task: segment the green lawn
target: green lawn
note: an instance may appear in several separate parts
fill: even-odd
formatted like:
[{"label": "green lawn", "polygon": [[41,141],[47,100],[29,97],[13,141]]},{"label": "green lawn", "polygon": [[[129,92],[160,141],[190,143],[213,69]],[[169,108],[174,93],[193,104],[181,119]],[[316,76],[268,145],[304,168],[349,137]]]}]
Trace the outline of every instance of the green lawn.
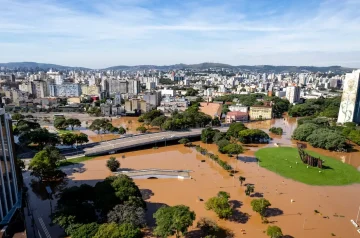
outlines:
[{"label": "green lawn", "polygon": [[310,185],[344,185],[356,183],[360,183],[360,172],[350,165],[343,163],[336,159],[318,154],[312,151],[306,151],[312,155],[320,158],[326,162],[322,165],[329,167],[321,169],[309,166],[308,169],[306,164],[303,164],[296,148],[284,147],[277,148],[266,148],[258,150],[255,154],[260,161],[260,166],[261,166],[282,176],[288,178]]},{"label": "green lawn", "polygon": [[80,131],[74,130],[57,130],[57,131],[59,135],[69,133],[77,133]]},{"label": "green lawn", "polygon": [[59,166],[60,167],[76,164],[80,163],[81,162],[89,160],[95,158],[95,156],[85,156],[81,157],[72,159],[68,159],[60,161]]}]

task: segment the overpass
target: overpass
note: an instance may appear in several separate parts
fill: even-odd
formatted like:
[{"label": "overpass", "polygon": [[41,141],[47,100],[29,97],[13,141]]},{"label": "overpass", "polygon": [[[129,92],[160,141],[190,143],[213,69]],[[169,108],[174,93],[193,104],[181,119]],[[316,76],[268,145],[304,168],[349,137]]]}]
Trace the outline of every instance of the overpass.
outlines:
[{"label": "overpass", "polygon": [[[201,131],[205,128],[200,128],[198,129],[190,129],[186,131],[168,131],[156,133],[148,133],[125,137],[122,137],[118,139],[85,145],[81,147],[79,147],[78,151],[74,152],[63,153],[63,155],[69,158],[85,156],[94,156],[104,154],[113,154],[118,152],[122,150],[148,145],[156,145],[156,143],[165,143],[169,141],[179,140],[182,138],[187,138],[198,137],[201,135]],[[217,127],[217,129],[223,132],[226,132],[228,128],[226,127]]]},{"label": "overpass", "polygon": [[165,178],[189,179],[192,177],[188,174],[193,171],[187,170],[176,170],[156,169],[144,169],[146,170],[142,170],[124,171],[114,172],[115,175],[124,174],[134,179],[138,179]]}]

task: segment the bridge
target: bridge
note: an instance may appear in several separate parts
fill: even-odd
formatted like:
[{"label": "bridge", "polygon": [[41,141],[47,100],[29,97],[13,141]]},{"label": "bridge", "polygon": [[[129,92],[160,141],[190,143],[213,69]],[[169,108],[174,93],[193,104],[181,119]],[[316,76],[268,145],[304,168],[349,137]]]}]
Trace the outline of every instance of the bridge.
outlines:
[{"label": "bridge", "polygon": [[146,169],[144,170],[140,170],[124,171],[114,172],[115,175],[124,174],[134,179],[138,179],[165,178],[189,179],[192,177],[188,174],[193,171],[187,170],[176,170],[156,169]]},{"label": "bridge", "polygon": [[[78,148],[78,150],[74,152],[66,152],[62,154],[68,158],[71,158],[85,156],[94,156],[104,154],[113,154],[121,151],[122,150],[133,148],[146,145],[156,145],[156,143],[165,143],[165,146],[168,141],[180,140],[182,138],[200,137],[201,131],[205,128],[200,128],[198,129],[190,129],[186,131],[168,131],[156,133],[148,133],[136,135],[132,136],[122,137],[118,139],[96,143],[88,144]],[[223,132],[226,132],[228,128],[226,127],[217,127],[217,129]]]}]

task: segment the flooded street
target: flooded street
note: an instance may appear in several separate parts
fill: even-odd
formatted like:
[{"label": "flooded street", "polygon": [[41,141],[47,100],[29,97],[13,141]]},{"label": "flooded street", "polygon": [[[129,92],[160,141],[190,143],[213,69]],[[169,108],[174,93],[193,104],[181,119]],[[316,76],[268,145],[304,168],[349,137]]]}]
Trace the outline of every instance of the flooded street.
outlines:
[{"label": "flooded street", "polygon": [[[138,179],[134,180],[141,190],[147,203],[147,221],[151,228],[154,224],[153,213],[163,205],[175,205],[184,204],[197,213],[195,218],[208,217],[214,219],[221,226],[231,230],[235,233],[235,237],[267,237],[264,232],[269,225],[278,225],[287,237],[305,238],[314,237],[331,237],[333,233],[337,237],[350,238],[360,237],[354,226],[350,223],[350,219],[356,219],[359,203],[360,184],[356,184],[344,186],[311,186],[287,179],[258,166],[254,159],[254,153],[260,148],[274,146],[274,142],[284,146],[295,146],[296,142],[291,140],[291,135],[296,126],[296,119],[290,118],[266,121],[247,123],[246,127],[262,129],[267,132],[270,127],[274,126],[283,128],[285,134],[281,136],[270,134],[273,139],[270,144],[252,145],[246,145],[244,154],[239,155],[239,160],[218,153],[216,144],[205,144],[201,142],[195,142],[212,153],[218,154],[221,160],[228,162],[236,171],[235,176],[231,176],[215,162],[197,152],[192,148],[176,145],[103,156],[64,168],[68,176],[66,186],[89,184],[93,185],[112,174],[106,166],[106,160],[111,156],[117,157],[123,170],[152,169],[192,170],[189,175],[193,178],[184,180],[172,179]],[[226,221],[217,219],[215,213],[205,209],[205,202],[211,197],[215,196],[220,190],[230,193],[230,199],[235,211],[233,219]],[[30,198],[35,205],[37,214],[42,217],[46,222],[50,222],[48,215],[50,206],[49,202],[44,195],[39,195],[39,188],[34,185],[30,186],[30,177],[26,172],[25,183],[29,184]],[[259,197],[265,197],[272,204],[270,208],[269,224],[262,224],[260,216],[252,210],[250,204],[251,200]],[[309,147],[307,148],[322,154],[331,156],[356,167],[360,165],[359,151],[348,153],[331,152]],[[245,196],[245,186],[240,186],[239,175],[246,178],[245,184],[255,184],[255,197]],[[130,124],[123,118],[116,123],[126,123],[136,129],[137,124],[134,119]],[[53,226],[48,228],[51,234],[60,234],[59,227]],[[190,235],[196,228],[196,221],[190,230]],[[242,235],[241,229],[245,229],[246,235]],[[55,186],[54,191],[59,190]],[[53,201],[53,206],[57,203]]]},{"label": "flooded street", "polygon": [[[263,232],[268,226],[261,223],[260,216],[252,211],[250,203],[253,198],[245,196],[244,190],[245,186],[241,187],[238,179],[240,175],[246,177],[245,183],[254,184],[257,196],[263,196],[271,202],[271,210],[273,215],[268,218],[270,223],[281,227],[285,235],[290,235],[294,237],[330,237],[332,232],[338,237],[358,237],[357,232],[349,220],[356,218],[359,199],[360,184],[339,187],[325,186],[311,186],[303,184],[284,178],[258,166],[257,163],[245,163],[225,155],[220,155],[221,159],[229,162],[238,172],[233,178],[213,161],[197,153],[194,149],[180,145],[131,152],[127,152],[124,159],[121,154],[113,155],[121,162],[121,168],[126,170],[155,168],[162,169],[193,170],[190,174],[193,178],[188,180],[166,179],[135,179],[136,184],[149,195],[147,200],[148,206],[147,219],[150,225],[153,224],[152,214],[163,204],[170,205],[185,204],[195,211],[198,219],[205,216],[216,220],[220,225],[232,230],[237,235],[234,237],[241,237],[240,229],[245,229],[248,237],[267,237]],[[111,156],[103,156],[93,160],[87,161],[80,165],[84,172],[80,173],[72,173],[69,168],[69,185],[79,185],[83,183],[94,184],[111,174],[106,167],[106,160]],[[205,201],[221,190],[229,192],[235,208],[235,218],[231,221],[218,220],[214,212],[205,210]],[[217,148],[213,145],[201,144],[212,152],[216,152]],[[251,156],[254,151],[248,150],[243,156]],[[315,214],[314,210],[318,210],[321,214]],[[291,204],[291,198],[295,201]],[[205,163],[200,161],[205,159]]]}]

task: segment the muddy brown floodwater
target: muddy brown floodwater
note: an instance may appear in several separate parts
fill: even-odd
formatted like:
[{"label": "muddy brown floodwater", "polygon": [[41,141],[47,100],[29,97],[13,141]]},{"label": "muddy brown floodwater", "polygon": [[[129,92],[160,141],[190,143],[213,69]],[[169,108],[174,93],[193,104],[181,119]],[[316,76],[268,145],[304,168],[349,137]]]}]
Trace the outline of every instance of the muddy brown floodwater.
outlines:
[{"label": "muddy brown floodwater", "polygon": [[[260,167],[254,162],[245,163],[225,155],[220,155],[221,159],[229,162],[237,171],[236,176],[232,177],[213,161],[197,153],[194,149],[185,147],[181,145],[175,145],[156,149],[150,149],[113,155],[120,161],[122,169],[146,169],[150,168],[167,169],[184,169],[191,170],[192,179],[185,180],[169,179],[138,179],[134,180],[141,190],[146,192],[148,196],[146,200],[148,204],[147,219],[150,225],[155,224],[151,216],[160,206],[165,204],[171,206],[181,204],[188,206],[195,212],[197,221],[200,217],[208,217],[216,220],[218,224],[233,231],[236,237],[267,237],[264,232],[268,225],[262,224],[260,216],[251,210],[250,201],[255,198],[245,196],[244,186],[240,186],[238,179],[240,175],[246,177],[245,183],[255,184],[256,196],[263,196],[270,201],[272,205],[270,210],[272,215],[268,219],[271,225],[276,225],[282,228],[283,234],[298,238],[323,237],[331,237],[333,232],[337,237],[347,238],[360,237],[349,219],[356,219],[357,211],[359,206],[360,184],[344,186],[310,186],[287,179]],[[69,174],[69,185],[79,185],[83,183],[94,184],[111,174],[106,167],[106,160],[111,156],[102,156],[79,165],[83,168],[83,172]],[[235,208],[234,219],[230,221],[218,220],[214,212],[205,210],[205,201],[222,190],[230,193],[230,199]],[[203,144],[199,142],[203,147],[207,147],[209,151],[217,153],[216,146]],[[247,150],[243,156],[252,156],[255,150]],[[241,229],[245,229],[246,235],[242,235]],[[195,230],[196,221],[190,231]],[[314,210],[320,211],[316,215]]]},{"label": "muddy brown floodwater", "polygon": [[[137,134],[136,128],[143,125],[143,123],[139,122],[138,121],[138,117],[121,117],[119,118],[113,118],[112,121],[113,126],[118,127],[122,126],[124,128],[128,131],[126,132],[132,134]],[[160,130],[157,128],[153,128],[148,126],[144,126],[149,129],[147,130],[150,132],[157,132]]]}]

